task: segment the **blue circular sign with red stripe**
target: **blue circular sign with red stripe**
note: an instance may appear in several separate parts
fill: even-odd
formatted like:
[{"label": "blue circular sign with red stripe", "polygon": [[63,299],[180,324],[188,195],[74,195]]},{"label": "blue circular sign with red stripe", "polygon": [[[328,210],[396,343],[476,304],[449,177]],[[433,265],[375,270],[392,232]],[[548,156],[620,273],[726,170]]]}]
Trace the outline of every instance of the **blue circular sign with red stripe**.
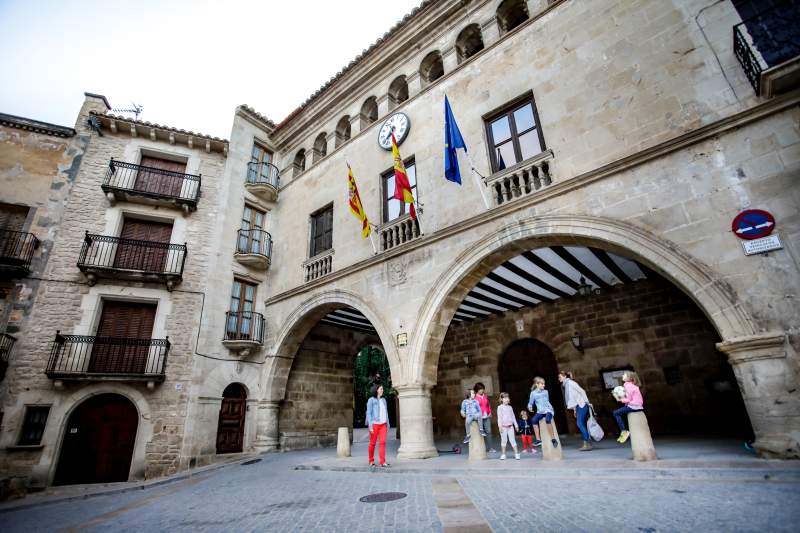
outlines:
[{"label": "blue circular sign with red stripe", "polygon": [[749,240],[761,238],[769,235],[774,230],[775,222],[773,215],[766,211],[757,209],[753,209],[743,211],[734,218],[732,224],[732,230],[736,236],[742,239]]}]

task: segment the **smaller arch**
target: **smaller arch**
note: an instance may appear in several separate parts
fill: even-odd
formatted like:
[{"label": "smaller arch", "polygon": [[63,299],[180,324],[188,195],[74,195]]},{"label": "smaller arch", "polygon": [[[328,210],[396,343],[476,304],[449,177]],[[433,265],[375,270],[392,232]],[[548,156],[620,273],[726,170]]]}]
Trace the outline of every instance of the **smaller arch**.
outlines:
[{"label": "smaller arch", "polygon": [[303,172],[306,168],[306,156],[305,149],[300,148],[296,154],[293,161],[293,172],[295,176],[298,174]]},{"label": "smaller arch", "polygon": [[234,382],[226,386],[222,393],[222,398],[230,398],[245,399],[248,397],[246,385],[245,387],[242,383]]},{"label": "smaller arch", "polygon": [[327,132],[321,132],[315,139],[314,143],[313,152],[313,162],[316,163],[327,155]]},{"label": "smaller arch", "polygon": [[393,80],[389,87],[388,92],[390,108],[394,108],[401,103],[405,101],[409,98],[409,92],[407,80],[405,75],[400,75]]},{"label": "smaller arch", "polygon": [[336,149],[343,144],[351,138],[351,119],[349,115],[345,115],[345,116],[341,118],[337,124],[336,129],[336,136],[335,143]]},{"label": "smaller arch", "polygon": [[504,0],[498,7],[496,15],[501,35],[510,32],[528,19],[529,15],[526,2],[523,0]]},{"label": "smaller arch", "polygon": [[441,54],[438,50],[435,50],[426,55],[422,62],[421,61],[419,72],[424,85],[430,84],[444,75],[444,71],[443,62]]},{"label": "smaller arch", "polygon": [[361,129],[363,129],[375,122],[378,118],[378,110],[377,99],[374,95],[365,100],[362,106],[360,114],[361,118]]},{"label": "smaller arch", "polygon": [[455,46],[457,54],[458,63],[460,64],[467,59],[484,49],[484,43],[482,37],[480,26],[477,24],[470,24],[461,31],[457,37]]}]

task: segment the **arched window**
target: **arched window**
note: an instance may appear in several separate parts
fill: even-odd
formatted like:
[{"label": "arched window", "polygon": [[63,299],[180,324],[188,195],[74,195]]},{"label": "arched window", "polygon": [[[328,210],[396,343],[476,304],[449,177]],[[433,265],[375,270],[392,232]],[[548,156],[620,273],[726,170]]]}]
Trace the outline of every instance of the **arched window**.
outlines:
[{"label": "arched window", "polygon": [[529,18],[526,2],[523,0],[504,0],[498,7],[496,14],[501,34],[507,33],[517,27]]},{"label": "arched window", "polygon": [[321,132],[316,138],[314,142],[313,155],[313,162],[315,163],[326,156],[327,152],[327,135],[325,132]]},{"label": "arched window", "polygon": [[350,115],[345,115],[347,116],[342,117],[337,124],[336,130],[336,134],[335,145],[337,148],[351,138],[351,128]]},{"label": "arched window", "polygon": [[305,149],[300,149],[296,154],[293,162],[294,176],[304,171],[306,166],[306,158]]},{"label": "arched window", "polygon": [[424,85],[430,84],[437,79],[443,76],[444,72],[442,57],[439,51],[432,51],[423,60],[420,66],[420,75]]},{"label": "arched window", "polygon": [[378,118],[378,111],[377,100],[375,96],[371,96],[363,103],[361,110],[361,129],[363,129],[375,122]]},{"label": "arched window", "polygon": [[408,85],[405,75],[400,75],[391,83],[388,92],[390,108],[394,108],[401,103],[407,100],[409,96]]},{"label": "arched window", "polygon": [[458,63],[461,63],[478,52],[484,49],[484,45],[479,24],[471,24],[462,30],[458,36],[455,45],[457,53]]}]

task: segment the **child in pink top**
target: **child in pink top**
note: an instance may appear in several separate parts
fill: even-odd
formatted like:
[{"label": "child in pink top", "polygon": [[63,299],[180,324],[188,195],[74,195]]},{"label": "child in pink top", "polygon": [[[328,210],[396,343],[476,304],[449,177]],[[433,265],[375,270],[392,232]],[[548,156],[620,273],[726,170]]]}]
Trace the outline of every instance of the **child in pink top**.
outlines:
[{"label": "child in pink top", "polygon": [[479,421],[479,426],[485,434],[485,445],[488,452],[491,453],[495,452],[491,445],[491,418],[492,412],[488,397],[486,395],[484,383],[479,382],[474,385],[474,390],[476,394],[475,398],[478,402],[481,412],[481,417]]},{"label": "child in pink top", "polygon": [[625,397],[618,399],[624,406],[614,411],[614,416],[621,431],[620,436],[617,440],[620,444],[627,441],[630,435],[622,416],[634,411],[642,411],[644,402],[640,387],[641,383],[637,374],[632,371],[625,371],[622,376],[623,384],[625,391]]}]

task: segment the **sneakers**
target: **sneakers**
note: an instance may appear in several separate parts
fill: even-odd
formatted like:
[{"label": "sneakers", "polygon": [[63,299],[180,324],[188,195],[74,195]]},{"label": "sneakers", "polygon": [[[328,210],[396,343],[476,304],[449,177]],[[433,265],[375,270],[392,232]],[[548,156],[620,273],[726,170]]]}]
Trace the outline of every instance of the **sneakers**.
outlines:
[{"label": "sneakers", "polygon": [[552,440],[551,438],[551,443],[554,449],[558,447],[558,440],[554,438]]},{"label": "sneakers", "polygon": [[382,468],[386,468],[392,466],[388,463],[385,463],[380,465]]},{"label": "sneakers", "polygon": [[488,450],[488,453],[496,453],[498,452],[494,449],[492,448]]},{"label": "sneakers", "polygon": [[579,451],[591,451],[593,448],[590,442],[588,441],[584,441],[582,447],[579,448]]},{"label": "sneakers", "polygon": [[500,456],[500,460],[506,460],[506,456],[507,455],[503,454]]},{"label": "sneakers", "polygon": [[463,444],[468,444],[470,441],[471,436],[470,435],[466,435],[465,440],[464,438]]},{"label": "sneakers", "polygon": [[515,453],[515,458],[516,460],[520,460],[521,458],[520,453]]},{"label": "sneakers", "polygon": [[487,435],[485,431],[480,431],[480,435],[483,437],[486,437]]},{"label": "sneakers", "polygon": [[620,443],[625,443],[628,439],[630,435],[630,431],[625,430],[621,432],[620,437],[616,440]]},{"label": "sneakers", "polygon": [[533,446],[541,446],[542,442],[541,440],[537,439],[533,441]]}]

